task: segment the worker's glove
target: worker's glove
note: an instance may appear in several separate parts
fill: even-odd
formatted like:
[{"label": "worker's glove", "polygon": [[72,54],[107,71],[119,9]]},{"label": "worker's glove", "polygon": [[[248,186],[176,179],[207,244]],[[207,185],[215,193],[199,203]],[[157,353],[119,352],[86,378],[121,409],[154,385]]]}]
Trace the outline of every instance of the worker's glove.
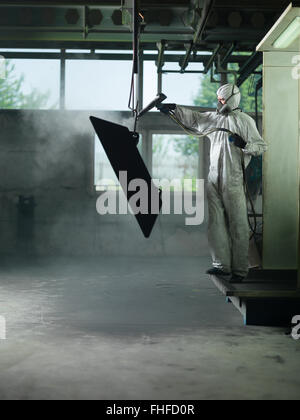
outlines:
[{"label": "worker's glove", "polygon": [[176,108],[176,104],[166,104],[160,103],[162,104],[157,105],[157,109],[161,112],[167,114],[171,111],[174,111]]},{"label": "worker's glove", "polygon": [[234,143],[235,146],[241,149],[245,149],[245,148],[247,144],[242,138],[242,137],[237,134],[236,134],[229,136],[229,141],[233,143]]}]

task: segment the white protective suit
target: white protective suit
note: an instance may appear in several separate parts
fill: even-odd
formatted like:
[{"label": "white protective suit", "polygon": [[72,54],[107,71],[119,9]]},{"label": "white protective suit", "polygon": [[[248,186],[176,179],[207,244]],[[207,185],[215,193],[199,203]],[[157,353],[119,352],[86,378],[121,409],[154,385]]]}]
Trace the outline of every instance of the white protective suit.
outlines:
[{"label": "white protective suit", "polygon": [[231,97],[233,90],[233,84],[228,84],[223,86],[218,90],[217,95],[225,99],[232,110],[228,115],[223,115],[216,112],[201,113],[182,106],[177,106],[175,113],[177,118],[187,127],[196,129],[202,133],[212,128],[225,128],[236,134],[240,135],[247,144],[244,150],[237,147],[229,141],[229,134],[222,132],[216,132],[209,136],[211,142],[210,159],[210,168],[207,192],[208,196],[209,218],[208,236],[213,262],[213,266],[227,273],[232,273],[243,277],[247,276],[249,268],[248,254],[249,250],[249,235],[250,231],[247,213],[247,205],[243,181],[242,156],[244,153],[245,167],[249,164],[252,156],[260,156],[267,148],[256,127],[254,120],[239,109],[235,110],[239,106],[241,97],[239,89],[235,86],[234,91],[235,95]]}]

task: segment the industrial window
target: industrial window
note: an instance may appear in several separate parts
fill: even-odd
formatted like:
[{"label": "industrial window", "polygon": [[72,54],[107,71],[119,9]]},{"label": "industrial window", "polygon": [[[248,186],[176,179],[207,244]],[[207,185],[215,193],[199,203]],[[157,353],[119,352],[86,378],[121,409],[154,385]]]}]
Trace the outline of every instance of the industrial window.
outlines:
[{"label": "industrial window", "polygon": [[152,137],[152,146],[153,154],[152,158],[153,178],[156,179],[166,179],[169,181],[176,179],[180,180],[179,190],[182,188],[184,180],[188,179],[192,180],[192,189],[194,189],[196,184],[195,183],[199,173],[199,140],[188,136],[176,134],[154,134]]},{"label": "industrial window", "polygon": [[7,59],[5,64],[6,66],[6,78],[0,80],[0,90],[1,94],[0,107],[6,109],[59,109],[60,71],[60,60],[38,59]]},{"label": "industrial window", "polygon": [[131,78],[132,68],[132,63],[129,61],[113,61],[105,60],[101,61],[83,60],[66,60],[66,109],[87,110],[128,110],[129,87]]}]

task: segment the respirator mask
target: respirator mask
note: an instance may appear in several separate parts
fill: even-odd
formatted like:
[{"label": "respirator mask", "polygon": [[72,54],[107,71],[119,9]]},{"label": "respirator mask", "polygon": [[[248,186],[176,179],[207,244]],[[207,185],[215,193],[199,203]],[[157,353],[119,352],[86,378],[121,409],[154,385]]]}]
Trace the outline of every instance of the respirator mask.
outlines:
[{"label": "respirator mask", "polygon": [[231,112],[234,111],[239,108],[234,109],[232,110],[228,103],[229,100],[234,96],[240,93],[238,92],[234,93],[235,85],[233,85],[233,88],[231,96],[227,99],[225,104],[222,104],[219,100],[217,107],[217,112],[218,114],[227,115]]},{"label": "respirator mask", "polygon": [[218,102],[217,109],[218,114],[226,115],[230,113],[231,111],[231,110],[230,106],[226,103],[224,105],[220,102]]}]

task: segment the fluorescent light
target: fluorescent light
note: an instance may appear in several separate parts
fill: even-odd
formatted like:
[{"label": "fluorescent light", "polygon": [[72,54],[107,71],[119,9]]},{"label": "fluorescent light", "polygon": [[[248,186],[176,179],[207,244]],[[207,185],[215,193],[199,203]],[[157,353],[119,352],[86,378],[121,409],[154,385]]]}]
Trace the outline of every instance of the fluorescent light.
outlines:
[{"label": "fluorescent light", "polygon": [[292,22],[273,44],[274,48],[281,49],[283,49],[289,47],[300,35],[300,17],[296,17]]}]

